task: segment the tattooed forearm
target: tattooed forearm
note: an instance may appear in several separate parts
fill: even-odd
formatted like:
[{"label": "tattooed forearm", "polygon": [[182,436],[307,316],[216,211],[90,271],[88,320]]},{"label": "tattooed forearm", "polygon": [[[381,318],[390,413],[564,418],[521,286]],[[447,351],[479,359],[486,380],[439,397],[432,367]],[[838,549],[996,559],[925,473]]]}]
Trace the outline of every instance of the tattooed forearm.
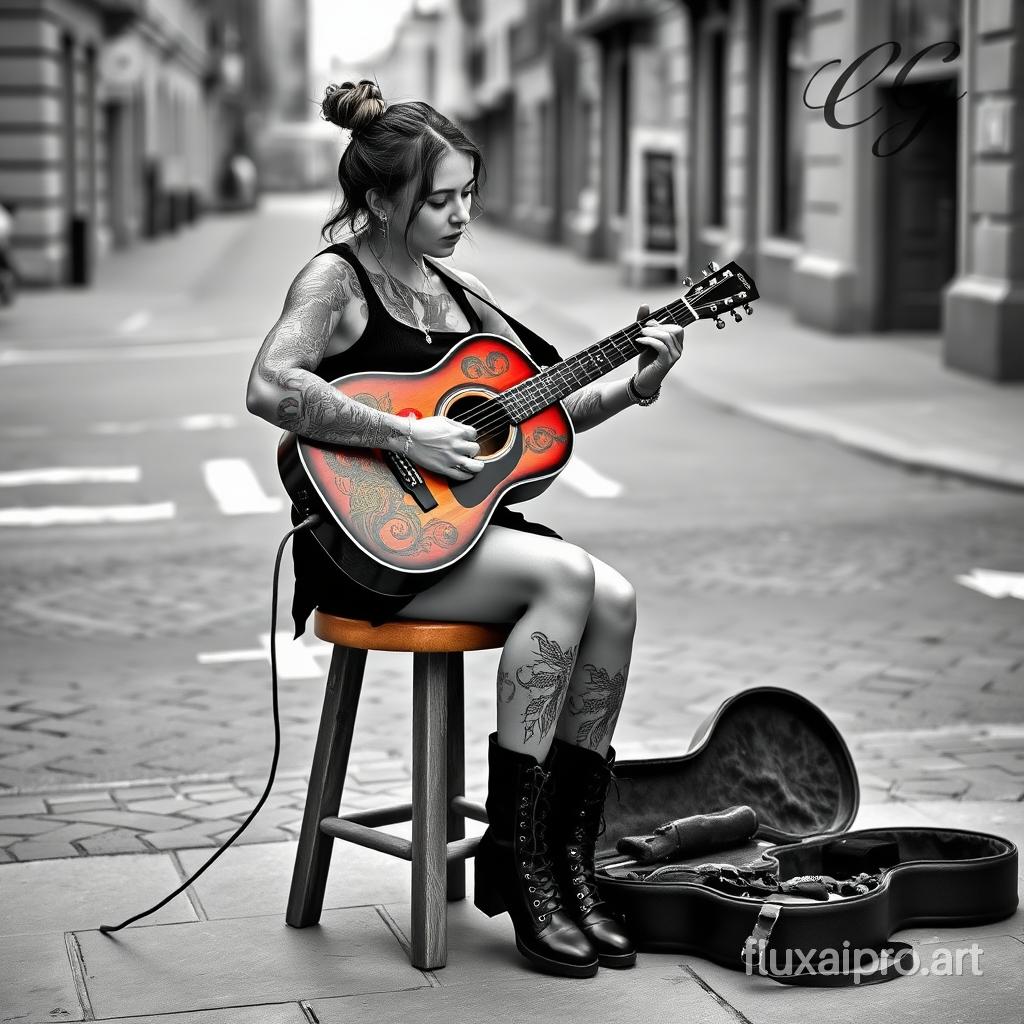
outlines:
[{"label": "tattooed forearm", "polygon": [[513,675],[506,671],[499,671],[499,694],[502,701],[509,703],[518,696],[525,702],[522,718],[524,729],[524,742],[534,739],[542,743],[554,727],[575,661],[577,649],[574,645],[565,649],[541,632],[533,632],[530,637],[537,643],[536,657],[527,664],[516,666]]},{"label": "tattooed forearm", "polygon": [[282,428],[322,442],[379,448],[384,448],[405,434],[402,420],[382,410],[370,408],[342,394],[312,371],[319,365],[335,327],[353,300],[364,300],[354,269],[345,260],[313,259],[295,280],[286,298],[284,310],[257,356],[251,377],[262,382],[260,393],[269,397],[249,407]]},{"label": "tattooed forearm", "polygon": [[625,381],[613,381],[590,384],[567,398],[565,404],[577,432],[587,430],[632,405],[626,390]]},{"label": "tattooed forearm", "polygon": [[622,669],[612,677],[606,669],[590,664],[583,665],[583,671],[588,673],[587,688],[582,695],[570,697],[569,714],[589,716],[578,726],[576,745],[593,749],[599,748],[606,736],[610,738],[622,704],[629,667],[628,661]]}]

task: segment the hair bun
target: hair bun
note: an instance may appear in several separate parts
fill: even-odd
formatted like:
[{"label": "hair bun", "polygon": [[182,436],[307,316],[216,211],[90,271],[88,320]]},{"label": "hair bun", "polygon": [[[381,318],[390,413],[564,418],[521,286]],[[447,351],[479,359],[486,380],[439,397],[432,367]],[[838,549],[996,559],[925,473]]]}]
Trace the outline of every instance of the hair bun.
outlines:
[{"label": "hair bun", "polygon": [[322,114],[323,118],[343,128],[355,131],[365,127],[384,112],[386,105],[376,83],[364,79],[357,83],[348,81],[338,85],[332,84],[328,86],[322,104]]}]

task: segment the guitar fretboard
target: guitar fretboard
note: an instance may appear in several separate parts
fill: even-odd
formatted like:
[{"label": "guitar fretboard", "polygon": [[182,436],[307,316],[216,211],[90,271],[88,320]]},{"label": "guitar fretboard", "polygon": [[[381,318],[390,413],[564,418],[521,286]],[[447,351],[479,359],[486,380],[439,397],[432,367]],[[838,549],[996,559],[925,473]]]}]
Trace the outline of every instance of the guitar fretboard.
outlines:
[{"label": "guitar fretboard", "polygon": [[[643,324],[637,322],[616,332],[504,392],[497,400],[513,423],[520,423],[611,371],[637,355],[643,346],[636,341],[643,331]],[[649,318],[682,326],[692,324],[697,318],[683,301],[678,299],[650,313]]]}]

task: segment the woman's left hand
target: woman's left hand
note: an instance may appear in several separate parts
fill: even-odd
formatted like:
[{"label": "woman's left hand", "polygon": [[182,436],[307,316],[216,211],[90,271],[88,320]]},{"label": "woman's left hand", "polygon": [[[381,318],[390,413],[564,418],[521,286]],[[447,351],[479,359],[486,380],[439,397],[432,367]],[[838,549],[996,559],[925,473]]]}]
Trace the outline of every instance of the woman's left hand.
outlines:
[{"label": "woman's left hand", "polygon": [[[674,324],[662,324],[650,319],[645,323],[640,336],[635,340],[645,347],[640,355],[635,380],[637,390],[644,396],[652,395],[657,391],[666,375],[682,354],[684,334],[683,328]],[[637,321],[643,324],[650,312],[649,306],[645,304],[640,306],[637,315]]]}]

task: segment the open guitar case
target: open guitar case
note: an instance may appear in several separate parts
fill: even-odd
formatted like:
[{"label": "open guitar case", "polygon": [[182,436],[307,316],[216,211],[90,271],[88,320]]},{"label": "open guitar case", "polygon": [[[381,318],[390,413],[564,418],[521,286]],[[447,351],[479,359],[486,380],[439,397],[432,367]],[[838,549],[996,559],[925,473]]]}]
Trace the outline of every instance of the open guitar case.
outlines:
[{"label": "open guitar case", "polygon": [[[1017,909],[1017,849],[1011,841],[994,835],[955,829],[903,827],[848,831],[859,807],[859,783],[848,747],[830,719],[810,701],[786,689],[758,686],[727,699],[699,728],[688,752],[681,756],[617,762],[604,809],[605,830],[597,842],[597,880],[603,900],[621,917],[640,950],[690,953],[786,983],[827,986],[881,982],[913,972],[914,950],[889,938],[898,929],[918,925],[977,925],[1009,917]],[[648,836],[663,823],[744,807],[748,824],[756,816],[756,829],[691,846],[699,852],[647,864],[616,849],[621,839]],[[815,899],[778,890],[766,893],[759,880],[774,882],[805,878],[819,890]],[[820,877],[868,882],[851,895],[821,892]]]}]

